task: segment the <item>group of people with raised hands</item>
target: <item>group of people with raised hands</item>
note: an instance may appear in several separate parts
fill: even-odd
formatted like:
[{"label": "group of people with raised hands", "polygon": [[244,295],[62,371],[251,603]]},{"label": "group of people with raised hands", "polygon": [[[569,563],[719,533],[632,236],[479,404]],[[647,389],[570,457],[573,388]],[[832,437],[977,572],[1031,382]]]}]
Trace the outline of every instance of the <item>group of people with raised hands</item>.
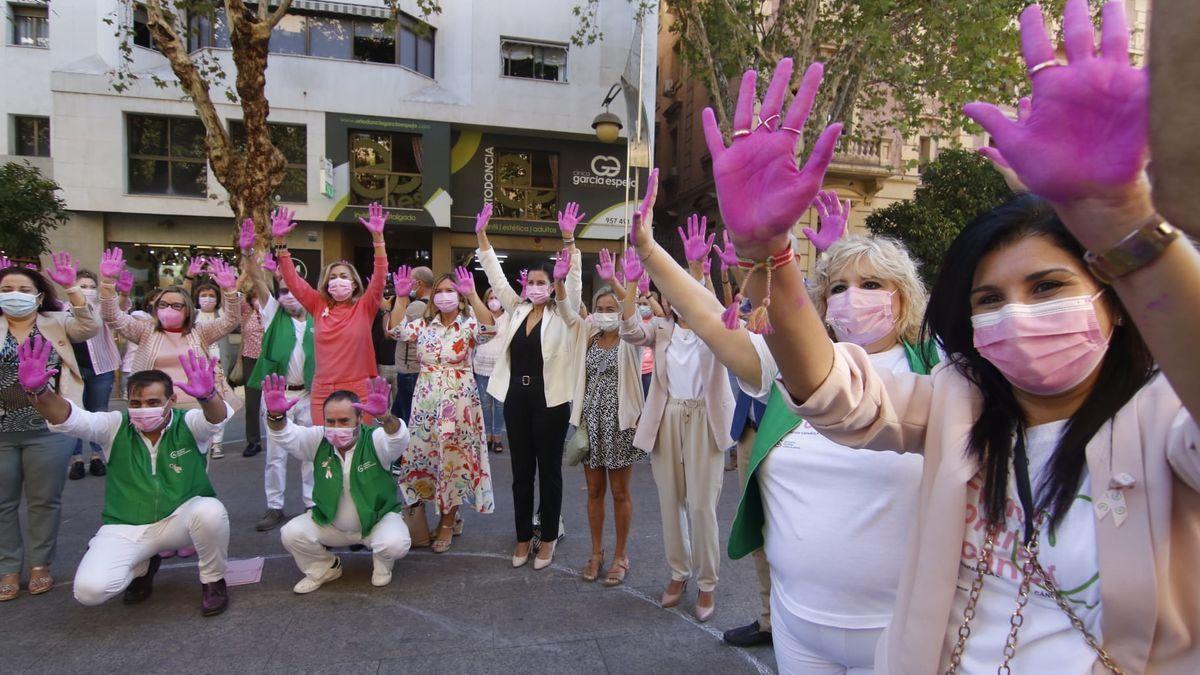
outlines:
[{"label": "group of people with raised hands", "polygon": [[[444,554],[463,530],[463,507],[485,515],[496,509],[490,453],[504,449],[512,460],[513,567],[550,568],[562,534],[564,446],[586,481],[590,553],[578,570],[582,580],[618,587],[629,573],[633,466],[647,462],[657,490],[663,552],[661,606],[687,605],[700,623],[715,616],[723,528],[732,560],[754,554],[763,606],[757,620],[724,633],[735,647],[772,643],[781,673],[1196,672],[1200,669],[1200,600],[1190,565],[1200,556],[1200,380],[1186,329],[1200,314],[1200,223],[1150,191],[1147,72],[1130,64],[1123,2],[1105,4],[1098,52],[1086,0],[1067,0],[1063,16],[1066,60],[1059,60],[1036,4],[1020,14],[1022,46],[1033,90],[1014,121],[989,103],[964,108],[994,140],[986,153],[1022,194],[963,226],[927,289],[913,256],[896,239],[847,234],[850,206],[822,187],[842,125],[834,121],[817,136],[799,167],[796,148],[822,81],[822,65],[810,65],[785,112],[794,64],[781,60],[760,103],[754,70],[744,74],[728,143],[710,109],[702,115],[723,227],[722,239],[697,215],[679,228],[686,265],[676,262],[654,238],[655,170],[620,251],[601,251],[590,306],[584,307],[582,257],[574,239],[585,216],[571,203],[558,215],[563,247],[546,264],[522,271],[515,289],[488,238],[489,204],[477,216],[478,257],[490,288],[480,295],[471,271],[401,267],[389,276],[381,206],[362,219],[376,250],[368,283],[344,260],[326,265],[315,288],[298,275],[285,245],[293,214],[281,209],[272,218],[273,255],[256,251],[253,223],[243,235],[241,272],[216,259],[200,268],[214,280],[196,305],[185,287],[158,289],[149,319],[135,319],[118,297],[128,285],[120,249],[104,252],[96,285],[63,253],[46,275],[11,264],[0,270],[0,600],[16,597],[23,563],[30,565],[29,593],[49,591],[61,493],[75,440],[91,445],[107,475],[102,523],[76,574],[74,593],[82,603],[146,600],[164,552],[193,546],[199,555],[203,614],[225,610],[229,522],[206,468],[238,401],[211,349],[243,320],[246,295],[263,330],[245,391],[261,392],[267,510],[257,529],[275,529],[301,572],[295,593],[310,593],[344,574],[338,548],[361,545],[372,553],[372,585],[385,586],[428,522],[410,506],[428,503],[437,515],[429,546]],[[111,372],[114,334],[134,344],[126,413],[84,409],[86,379]],[[397,345],[397,385],[379,376],[370,333],[379,320]],[[741,491],[733,522],[717,517],[727,455],[735,446]],[[288,520],[283,510],[287,454],[302,462],[304,512]],[[807,276],[797,260],[796,224],[815,207],[820,227],[802,232],[819,254]],[[29,511],[27,548],[15,515],[23,494]],[[609,549],[604,536],[610,494],[616,539]],[[1158,211],[1171,212],[1193,220],[1167,224]],[[389,277],[396,296],[380,316]]]}]

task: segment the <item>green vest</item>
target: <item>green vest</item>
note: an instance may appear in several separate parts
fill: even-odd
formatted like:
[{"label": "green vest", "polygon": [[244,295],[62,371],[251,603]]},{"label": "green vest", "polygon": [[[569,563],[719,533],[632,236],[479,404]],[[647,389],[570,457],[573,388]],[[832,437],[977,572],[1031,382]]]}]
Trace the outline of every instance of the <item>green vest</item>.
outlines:
[{"label": "green vest", "polygon": [[[349,482],[351,496],[360,520],[362,535],[367,536],[379,520],[388,513],[399,512],[402,508],[397,497],[397,486],[389,467],[380,464],[372,439],[374,427],[360,426],[358,438],[354,451],[354,467]],[[314,457],[313,520],[320,525],[329,525],[335,518],[343,487],[342,464],[333,447],[327,440],[322,440]]]},{"label": "green vest", "polygon": [[214,497],[215,493],[207,475],[205,456],[199,452],[196,441],[184,420],[184,411],[174,410],[170,425],[163,431],[153,466],[148,447],[129,420],[128,413],[122,414],[122,424],[115,437],[108,461],[108,471],[105,483],[105,500],[102,518],[103,524],[147,525],[165,518],[186,501],[196,496]]},{"label": "green vest", "polygon": [[[778,387],[773,387],[763,418],[760,422],[745,476],[746,480],[728,542],[727,551],[730,559],[738,559],[764,546],[763,530],[765,523],[765,516],[759,484],[755,477],[755,473],[772,450],[803,421],[791,413]],[[936,348],[931,342],[915,346],[902,341],[911,371],[918,374],[927,374],[938,361]]]},{"label": "green vest", "polygon": [[[271,374],[286,376],[289,362],[296,345],[296,338],[291,316],[281,306],[276,312],[263,337],[261,353],[245,385],[252,388],[260,388],[266,376]],[[314,323],[311,314],[306,317],[306,326],[302,346],[305,357],[303,369],[306,385],[310,390],[315,372],[314,346]]]}]

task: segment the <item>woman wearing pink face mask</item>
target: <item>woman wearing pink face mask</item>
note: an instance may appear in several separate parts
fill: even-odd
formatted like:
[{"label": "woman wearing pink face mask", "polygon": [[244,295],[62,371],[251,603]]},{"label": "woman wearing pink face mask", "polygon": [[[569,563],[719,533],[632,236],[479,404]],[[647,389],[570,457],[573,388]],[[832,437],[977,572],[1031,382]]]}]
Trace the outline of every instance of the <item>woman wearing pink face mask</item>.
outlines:
[{"label": "woman wearing pink face mask", "polygon": [[[461,266],[452,274],[443,274],[433,285],[433,296],[422,318],[395,328],[396,340],[415,343],[421,368],[413,400],[411,418],[408,422],[412,441],[398,462],[400,486],[407,503],[433,501],[440,520],[432,547],[434,553],[446,553],[454,535],[462,532],[462,520],[457,513],[461,504],[473,505],[480,514],[495,511],[480,395],[470,366],[477,346],[494,335],[492,313],[476,293],[472,274]],[[397,302],[407,305],[413,282],[410,269],[402,266],[394,277]],[[466,312],[469,304],[475,316]]]},{"label": "woman wearing pink face mask", "polygon": [[374,250],[373,270],[370,284],[365,286],[356,269],[346,261],[332,262],[323,268],[316,290],[298,274],[286,246],[288,233],[297,225],[292,220],[294,214],[286,208],[279,209],[272,215],[272,231],[277,248],[276,257],[279,272],[294,296],[313,317],[315,324],[315,351],[316,371],[312,386],[311,412],[314,419],[321,419],[324,400],[334,390],[347,390],[366,398],[366,382],[379,374],[371,334],[372,325],[378,315],[388,272],[383,232],[387,216],[381,204],[374,203],[369,206],[369,218],[359,220],[371,234]]},{"label": "woman wearing pink face mask", "polygon": [[[117,277],[126,269],[122,249],[114,248],[104,252],[100,267],[100,315],[110,329],[128,341],[127,350],[134,349],[130,371],[161,370],[181,382],[185,377],[179,358],[192,350],[198,353],[211,353],[213,346],[238,326],[242,298],[236,290],[237,271],[218,259],[210,262],[209,272],[223,293],[224,312],[219,319],[205,323],[197,322],[198,311],[190,293],[181,287],[173,286],[161,289],[152,309],[153,321],[142,321],[120,310],[116,286]],[[224,377],[217,377],[217,388],[227,403],[239,408],[242,400],[233,393]],[[184,409],[198,408],[199,403],[182,390],[178,395],[177,407]]]},{"label": "woman wearing pink face mask", "polygon": [[[503,403],[486,392],[502,346],[499,340],[490,340],[477,347],[473,364],[477,386],[480,396],[489,450],[501,454],[504,450],[506,429],[505,425]],[[484,301],[494,318],[495,333],[501,335],[506,333],[509,320],[509,316],[496,294],[489,288],[484,294]]]},{"label": "woman wearing pink face mask", "polygon": [[[582,365],[589,327],[580,316],[582,285],[581,258],[573,243],[577,225],[584,219],[576,204],[569,203],[558,218],[564,245],[553,266],[543,265],[528,271],[523,296],[512,289],[485,231],[491,214],[491,205],[486,205],[477,218],[478,256],[492,289],[511,318],[507,331],[496,338],[502,345],[487,392],[503,403],[513,468],[513,494],[517,542],[512,558],[513,567],[523,567],[536,552],[533,568],[538,571],[551,565],[560,531],[563,445],[571,417],[571,404]],[[534,552],[534,477],[539,487],[538,512],[540,527],[538,550]]]},{"label": "woman wearing pink face mask", "polygon": [[[1200,388],[1191,329],[1200,313],[1200,256],[1186,237],[1156,214],[1147,177],[1147,73],[1130,65],[1123,2],[1106,4],[1099,56],[1087,1],[1068,0],[1062,22],[1068,64],[1059,60],[1036,4],[1021,14],[1023,48],[1033,85],[1032,101],[1022,102],[1016,122],[991,105],[971,104],[964,111],[983,125],[997,146],[987,151],[1039,197],[1023,196],[967,224],[946,253],[924,322],[948,354],[929,376],[879,370],[859,346],[830,343],[821,318],[804,299],[803,278],[794,265],[773,265],[795,214],[812,198],[802,182],[820,174],[794,166],[795,149],[769,129],[725,147],[717,133],[710,133],[717,193],[740,255],[773,268],[772,282],[747,284],[752,302],[767,299],[774,332],[764,338],[781,371],[780,384],[790,408],[828,438],[853,447],[924,454],[923,476],[892,620],[879,644],[875,669],[890,672],[1200,673],[1200,608],[1194,570],[1200,555]],[[770,203],[773,213],[751,217],[738,205]],[[814,165],[829,162],[833,143],[826,142]],[[806,100],[815,95],[815,82],[805,83]],[[786,84],[789,67],[776,72]]]}]

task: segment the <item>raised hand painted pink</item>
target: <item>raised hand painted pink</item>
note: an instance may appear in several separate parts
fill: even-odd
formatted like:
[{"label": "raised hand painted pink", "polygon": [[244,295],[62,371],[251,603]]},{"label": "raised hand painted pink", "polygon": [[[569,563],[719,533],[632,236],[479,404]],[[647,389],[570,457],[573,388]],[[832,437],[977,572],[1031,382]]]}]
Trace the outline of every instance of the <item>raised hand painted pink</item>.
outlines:
[{"label": "raised hand painted pink", "polygon": [[387,414],[389,407],[389,396],[391,389],[387,381],[379,376],[368,379],[367,394],[361,403],[352,404],[354,408],[373,417],[378,417]]},{"label": "raised hand painted pink", "polygon": [[730,238],[727,230],[723,233],[724,249],[715,245],[711,248],[718,256],[720,263],[720,268],[722,272],[737,266],[738,260],[736,249]]},{"label": "raised hand painted pink", "polygon": [[477,215],[475,228],[475,232],[478,233],[486,229],[493,211],[493,205],[490,203],[486,203]]},{"label": "raised hand painted pink", "polygon": [[242,221],[239,239],[239,248],[244,252],[248,252],[254,249],[256,238],[255,225],[253,219],[247,218]]},{"label": "raised hand painted pink", "polygon": [[113,279],[117,278],[125,268],[125,263],[122,249],[118,247],[113,247],[102,252],[101,260],[99,268],[101,275],[106,278]]},{"label": "raised hand painted pink", "polygon": [[624,251],[624,256],[622,262],[622,268],[625,274],[627,280],[640,282],[645,275],[644,267],[635,248],[631,246]]},{"label": "raised hand painted pink", "polygon": [[814,231],[810,228],[802,228],[804,234],[818,251],[824,252],[845,234],[850,210],[850,200],[843,202],[839,200],[835,192],[831,190],[820,191],[813,205],[817,210],[819,218],[819,231]]},{"label": "raised hand painted pink", "polygon": [[690,262],[696,262],[706,257],[713,246],[716,234],[707,237],[707,218],[693,213],[687,220],[687,229],[681,226],[678,231],[684,247],[685,258]]},{"label": "raised hand painted pink", "polygon": [[393,281],[394,291],[397,297],[408,296],[412,291],[414,284],[412,277],[412,267],[405,265],[401,265],[393,275]]},{"label": "raised hand painted pink", "polygon": [[207,399],[215,392],[215,376],[214,371],[218,363],[218,359],[211,359],[203,354],[197,354],[195,350],[189,350],[187,354],[179,357],[184,373],[187,378],[187,382],[175,382],[176,387],[197,399]]},{"label": "raised hand painted pink", "polygon": [[586,215],[581,213],[579,204],[574,202],[569,202],[566,206],[565,211],[558,211],[558,219],[560,230],[565,238],[569,238],[573,237],[579,223]]},{"label": "raised hand painted pink", "polygon": [[23,388],[28,391],[40,391],[59,370],[47,367],[53,345],[39,334],[21,343],[18,348],[18,381]]},{"label": "raised hand painted pink", "polygon": [[286,396],[287,385],[285,377],[275,374],[270,374],[263,380],[262,387],[263,401],[268,413],[274,415],[283,415],[298,403],[299,398],[289,401]]},{"label": "raised hand painted pink", "polygon": [[48,273],[48,276],[59,285],[65,288],[70,288],[76,281],[78,265],[78,261],[74,260],[69,252],[61,252],[52,254],[51,258],[53,266]]},{"label": "raised hand painted pink", "polygon": [[469,296],[475,293],[475,282],[472,274],[466,267],[460,266],[455,269],[456,282],[455,283],[455,290],[461,295],[465,297]]},{"label": "raised hand painted pink", "polygon": [[359,218],[360,222],[367,230],[373,234],[378,234],[383,232],[387,217],[381,204],[377,202],[373,202],[368,207],[369,218],[365,219]]},{"label": "raised hand painted pink", "polygon": [[604,281],[611,283],[615,275],[615,262],[613,257],[608,249],[602,249],[599,254],[599,263],[596,267],[596,271],[599,278]]},{"label": "raised hand painted pink", "polygon": [[[1093,197],[1104,197],[1136,181],[1147,162],[1148,78],[1146,70],[1133,67],[1129,60],[1129,33],[1122,2],[1115,0],[1104,5],[1100,55],[1095,54],[1093,31],[1086,0],[1069,0],[1064,8],[1063,25],[1064,44],[1069,64],[1039,69],[1031,78],[1033,97],[1027,113],[1014,122],[993,104],[977,102],[964,105],[964,113],[982,126],[992,137],[997,150],[987,155],[996,162],[1009,164],[1030,191],[1058,204]],[[1047,34],[1040,6],[1032,4],[1020,14],[1022,48],[1028,68],[1056,60],[1055,50]]]},{"label": "raised hand painted pink", "polygon": [[277,239],[285,238],[297,225],[293,222],[294,212],[284,207],[280,207],[273,212],[271,217],[272,221],[272,236]]},{"label": "raised hand painted pink", "polygon": [[571,254],[569,249],[565,248],[558,253],[553,273],[555,281],[560,281],[565,279],[569,272],[571,265]]},{"label": "raised hand painted pink", "polygon": [[[802,130],[811,109],[823,74],[822,64],[814,63],[809,68],[782,124],[773,130],[766,125],[737,137],[726,147],[713,111],[706,108],[703,114],[704,133],[713,161],[713,171],[722,217],[733,241],[744,254],[762,258],[774,253],[806,210],[821,187],[842,126],[839,122],[826,127],[817,140],[803,169],[796,165],[796,147],[800,136],[792,130]],[[763,120],[781,113],[782,92],[790,80],[793,67],[791,58],[779,61],[759,114]],[[750,69],[743,76],[734,123],[735,132],[749,130],[755,94],[756,72]]]}]

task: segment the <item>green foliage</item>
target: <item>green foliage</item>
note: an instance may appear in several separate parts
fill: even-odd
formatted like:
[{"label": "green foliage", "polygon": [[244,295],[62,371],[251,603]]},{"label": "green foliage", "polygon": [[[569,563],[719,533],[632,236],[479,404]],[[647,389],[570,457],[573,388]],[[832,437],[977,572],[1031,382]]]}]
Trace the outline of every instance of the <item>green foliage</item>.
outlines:
[{"label": "green foliage", "polygon": [[8,162],[0,168],[0,249],[11,258],[34,258],[48,251],[48,233],[66,222],[68,218],[67,206],[58,193],[60,188],[56,182],[41,175],[38,169],[27,163]]},{"label": "green foliage", "polygon": [[899,202],[874,212],[867,218],[866,225],[873,234],[890,236],[903,242],[921,266],[921,273],[927,283],[931,283],[950,244],[964,226],[980,215],[1013,198],[1014,194],[986,159],[971,150],[947,149],[942,151],[936,160],[926,165],[922,173],[922,181],[911,201]]},{"label": "green foliage", "polygon": [[[679,49],[684,63],[709,89],[723,124],[732,118],[736,99],[736,86],[744,69],[756,68],[761,95],[779,58],[794,57],[796,64],[793,92],[809,62],[822,61],[826,72],[805,137],[832,120],[846,122],[851,136],[870,137],[892,128],[907,136],[918,130],[939,137],[969,124],[961,112],[962,105],[975,99],[1012,104],[1029,89],[1020,53],[1017,17],[1029,0],[940,0],[936,2],[905,0],[784,0],[775,12],[763,13],[761,0],[673,0],[668,5],[676,20],[669,27],[680,38]],[[1042,2],[1047,17],[1058,16],[1063,0]],[[1090,0],[1098,8],[1101,0]]]}]

